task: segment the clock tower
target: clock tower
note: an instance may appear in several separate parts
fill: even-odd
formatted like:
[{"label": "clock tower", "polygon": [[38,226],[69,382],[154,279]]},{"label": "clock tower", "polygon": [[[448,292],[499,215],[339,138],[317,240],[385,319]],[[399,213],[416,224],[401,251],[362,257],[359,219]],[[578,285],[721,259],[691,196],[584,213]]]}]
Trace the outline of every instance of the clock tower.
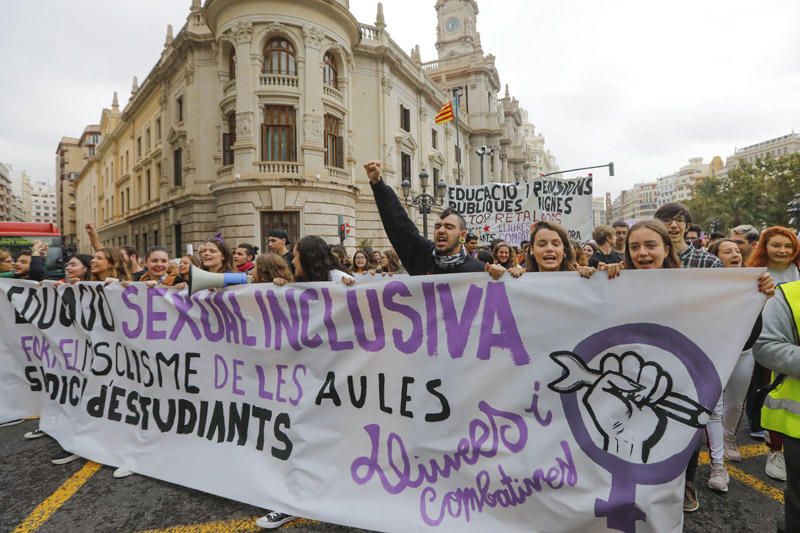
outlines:
[{"label": "clock tower", "polygon": [[436,6],[437,14],[437,39],[436,46],[440,60],[449,56],[470,54],[480,50],[480,38],[476,28],[477,18],[479,11],[476,0],[437,0]]}]

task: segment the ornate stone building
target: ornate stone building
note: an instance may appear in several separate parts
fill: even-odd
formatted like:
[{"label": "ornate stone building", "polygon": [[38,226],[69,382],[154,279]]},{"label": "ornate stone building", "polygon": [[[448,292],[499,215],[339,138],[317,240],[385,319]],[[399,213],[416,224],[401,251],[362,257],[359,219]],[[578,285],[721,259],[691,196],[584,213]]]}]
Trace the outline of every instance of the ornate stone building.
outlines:
[{"label": "ornate stone building", "polygon": [[[292,240],[314,233],[335,242],[339,215],[351,226],[348,247],[368,238],[374,246],[388,245],[361,165],[368,160],[383,159],[387,183],[398,188],[405,177],[419,193],[417,173],[427,169],[433,181],[480,183],[480,162],[475,150],[483,145],[495,149],[484,165],[487,181],[513,181],[555,168],[555,159],[544,150],[544,138],[536,134],[519,102],[507,92],[499,99],[500,79],[492,56],[483,53],[477,28],[478,7],[476,0],[437,0],[439,60],[423,63],[417,46],[408,54],[390,38],[380,3],[374,25],[360,24],[349,10],[349,0],[274,0],[258,2],[234,0],[193,0],[186,24],[175,36],[169,27],[160,60],[140,85],[134,77],[130,99],[121,110],[115,94],[113,106],[102,111],[99,132],[101,140],[76,179],[77,227],[96,221],[101,240],[110,246],[133,245],[143,249],[161,243],[178,255],[188,243],[198,244],[220,230],[228,243],[250,242],[264,249],[269,228],[286,228]],[[433,119],[442,105],[457,92],[461,103],[458,135],[453,122],[437,127]],[[87,237],[78,231],[80,250],[89,249]]]}]

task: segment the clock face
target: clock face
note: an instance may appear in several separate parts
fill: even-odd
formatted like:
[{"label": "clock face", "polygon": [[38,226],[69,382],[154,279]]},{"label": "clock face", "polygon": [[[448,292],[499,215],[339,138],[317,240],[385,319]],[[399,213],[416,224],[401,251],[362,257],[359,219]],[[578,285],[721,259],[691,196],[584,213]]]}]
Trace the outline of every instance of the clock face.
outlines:
[{"label": "clock face", "polygon": [[457,31],[459,26],[459,20],[455,17],[450,17],[446,22],[446,24],[445,28],[448,33],[453,33]]}]

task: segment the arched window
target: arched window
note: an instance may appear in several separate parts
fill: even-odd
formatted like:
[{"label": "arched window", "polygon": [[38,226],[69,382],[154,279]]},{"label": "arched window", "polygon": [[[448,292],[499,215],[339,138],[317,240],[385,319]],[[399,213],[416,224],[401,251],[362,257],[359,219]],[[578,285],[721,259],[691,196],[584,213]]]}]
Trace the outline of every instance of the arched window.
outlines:
[{"label": "arched window", "polygon": [[324,57],[323,76],[323,80],[324,84],[338,89],[338,72],[335,58],[330,51],[325,53]]},{"label": "arched window", "polygon": [[236,80],[236,55],[235,48],[231,47],[228,59],[229,75],[229,80]]},{"label": "arched window", "polygon": [[324,164],[331,167],[344,168],[343,138],[339,134],[341,120],[327,113],[324,117],[325,138],[324,136]]},{"label": "arched window", "polygon": [[297,74],[295,52],[293,45],[287,39],[280,37],[270,39],[266,45],[264,53],[264,72],[272,74],[281,74],[294,76]]}]

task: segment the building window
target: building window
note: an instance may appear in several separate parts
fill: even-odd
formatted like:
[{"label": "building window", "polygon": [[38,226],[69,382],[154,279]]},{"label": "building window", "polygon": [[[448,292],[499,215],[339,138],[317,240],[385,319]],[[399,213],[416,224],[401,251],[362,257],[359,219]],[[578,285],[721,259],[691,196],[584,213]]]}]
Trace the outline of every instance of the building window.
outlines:
[{"label": "building window", "polygon": [[324,118],[325,134],[325,157],[325,165],[338,168],[344,168],[343,145],[343,139],[339,134],[340,120],[332,115],[326,114]]},{"label": "building window", "polygon": [[295,51],[293,46],[286,38],[278,37],[270,40],[266,45],[264,52],[264,72],[272,74],[282,74],[294,76],[297,74],[296,67]]},{"label": "building window", "polygon": [[161,119],[159,116],[156,120],[155,124],[156,136],[156,140],[160,140],[161,138]]},{"label": "building window", "polygon": [[230,52],[228,58],[228,68],[229,80],[236,80],[236,55],[235,48],[231,47]]},{"label": "building window", "polygon": [[432,141],[431,140],[432,148],[434,149],[438,149],[438,131],[434,128],[431,133],[431,137]]},{"label": "building window", "polygon": [[405,107],[401,103],[400,110],[400,121],[401,129],[407,132],[411,132],[411,122],[410,109]]},{"label": "building window", "polygon": [[176,117],[179,124],[183,122],[184,116],[184,103],[183,96],[179,96],[176,100]]},{"label": "building window", "polygon": [[126,150],[125,155],[125,174],[128,174],[129,172],[129,152],[130,151]]},{"label": "building window", "polygon": [[151,147],[151,132],[150,128],[147,128],[145,132],[145,151],[149,151]]},{"label": "building window", "polygon": [[233,110],[226,115],[227,132],[223,134],[223,166],[233,165],[234,161],[234,157],[233,146],[236,141],[236,116]]},{"label": "building window", "polygon": [[261,213],[262,243],[261,249],[268,250],[267,244],[267,240],[270,230],[277,229],[282,229],[288,232],[289,242],[297,242],[300,238],[300,217],[298,212],[290,211],[266,211]]},{"label": "building window", "polygon": [[324,57],[323,76],[323,80],[324,84],[338,89],[338,72],[335,58],[330,51],[325,53]]},{"label": "building window", "polygon": [[433,185],[435,188],[436,184],[438,184],[440,177],[440,172],[438,168],[433,168]]},{"label": "building window", "polygon": [[174,186],[177,187],[182,186],[182,150],[183,149],[179,148],[173,151],[173,160],[174,182]]},{"label": "building window", "polygon": [[175,223],[174,227],[175,257],[181,258],[183,254],[182,232],[182,228],[181,223]]},{"label": "building window", "polygon": [[262,142],[261,157],[262,161],[296,161],[296,144],[295,109],[291,106],[265,106],[264,119],[261,129],[261,138]]},{"label": "building window", "polygon": [[401,176],[403,180],[411,180],[411,156],[404,152],[401,155]]},{"label": "building window", "polygon": [[142,155],[142,139],[140,135],[138,138],[137,136],[137,159],[140,159]]},{"label": "building window", "polygon": [[158,230],[154,230],[153,232],[154,246],[158,246],[160,241],[159,240],[159,232]]},{"label": "building window", "polygon": [[148,203],[151,201],[151,172],[148,168],[146,171],[146,199]]}]

